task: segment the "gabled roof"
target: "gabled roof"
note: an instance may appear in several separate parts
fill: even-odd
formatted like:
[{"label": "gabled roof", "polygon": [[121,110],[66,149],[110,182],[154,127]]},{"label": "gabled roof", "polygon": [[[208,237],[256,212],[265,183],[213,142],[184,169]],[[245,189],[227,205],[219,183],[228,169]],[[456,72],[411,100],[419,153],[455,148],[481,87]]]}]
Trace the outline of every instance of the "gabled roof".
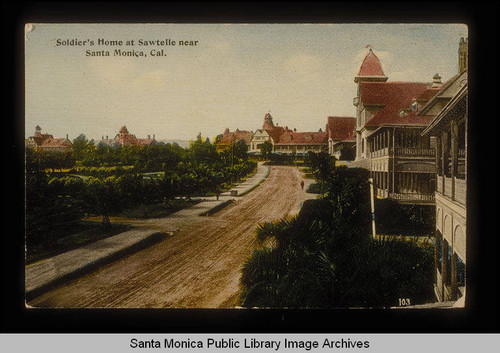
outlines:
[{"label": "gabled roof", "polygon": [[135,144],[138,145],[150,145],[156,142],[156,140],[155,139],[147,138],[145,139],[136,139]]},{"label": "gabled roof", "polygon": [[446,123],[451,118],[450,113],[453,109],[461,104],[466,107],[466,101],[468,90],[468,85],[466,81],[455,94],[455,95],[445,106],[438,115],[434,116],[426,128],[422,133],[422,135],[434,135],[442,128],[441,126]]},{"label": "gabled roof", "polygon": [[245,144],[250,144],[253,134],[251,131],[246,131],[237,129],[233,132],[230,132],[229,129],[226,129],[219,143],[224,144],[230,144],[243,140],[247,143]]},{"label": "gabled roof", "polygon": [[404,126],[423,127],[427,126],[434,116],[427,115],[418,115],[417,112],[413,112],[400,115],[400,114],[394,111],[385,111],[380,114],[376,114],[365,126],[373,127],[386,126]]},{"label": "gabled roof", "polygon": [[276,144],[280,139],[280,137],[284,132],[285,134],[285,128],[277,126],[273,126],[273,128],[264,128],[264,129],[269,135],[273,140]]},{"label": "gabled roof", "polygon": [[454,97],[455,93],[460,89],[460,82],[467,80],[467,71],[460,75],[456,75],[449,80],[441,86],[439,91],[432,97],[420,111],[421,114],[426,114],[433,106],[437,101],[445,101],[449,100]]},{"label": "gabled roof", "polygon": [[41,145],[43,147],[70,147],[73,145],[72,144],[68,139],[64,138],[54,138],[50,137],[43,141]]},{"label": "gabled roof", "polygon": [[440,87],[432,87],[425,90],[420,96],[416,98],[417,102],[426,103],[432,99],[439,91],[441,89],[441,85]]},{"label": "gabled roof", "polygon": [[275,145],[322,145],[327,144],[328,132],[300,132],[286,131],[280,136],[279,141]]},{"label": "gabled roof", "polygon": [[370,48],[363,61],[359,70],[358,74],[355,79],[355,82],[357,82],[359,78],[363,77],[380,78],[387,79],[383,71],[381,63],[379,59],[373,52],[371,48]]},{"label": "gabled roof", "polygon": [[372,105],[377,106],[383,105],[384,106],[396,106],[402,108],[406,108],[410,106],[413,99],[415,99],[427,90],[429,86],[427,83],[413,82],[361,82],[361,101],[363,105],[368,106]]},{"label": "gabled roof", "polygon": [[406,82],[361,82],[361,102],[366,106],[378,106],[382,108],[369,119],[364,125],[368,127],[376,127],[382,125],[401,125],[405,124],[416,125],[428,124],[429,120],[423,116],[415,115],[415,118],[405,118],[400,115],[401,110],[407,110],[411,105],[412,101],[423,94],[428,88],[428,83]]},{"label": "gabled roof", "polygon": [[353,117],[348,117],[328,116],[327,126],[328,138],[337,141],[355,141],[355,133],[356,119]]}]

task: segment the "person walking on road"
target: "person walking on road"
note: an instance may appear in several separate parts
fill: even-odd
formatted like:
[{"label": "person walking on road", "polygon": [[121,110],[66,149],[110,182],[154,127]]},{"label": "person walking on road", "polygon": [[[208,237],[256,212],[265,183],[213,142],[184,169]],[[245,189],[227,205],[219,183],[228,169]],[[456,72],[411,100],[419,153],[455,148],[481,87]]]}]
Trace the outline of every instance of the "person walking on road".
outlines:
[{"label": "person walking on road", "polygon": [[303,191],[304,187],[304,182],[302,179],[301,184],[301,188]]}]

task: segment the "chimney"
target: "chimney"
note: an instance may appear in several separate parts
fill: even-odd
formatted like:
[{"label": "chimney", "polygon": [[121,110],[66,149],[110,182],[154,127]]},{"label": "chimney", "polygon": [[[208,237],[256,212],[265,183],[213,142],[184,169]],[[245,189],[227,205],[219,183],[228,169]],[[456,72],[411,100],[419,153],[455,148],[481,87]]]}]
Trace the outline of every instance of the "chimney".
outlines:
[{"label": "chimney", "polygon": [[437,88],[437,87],[441,86],[442,82],[441,80],[441,76],[437,73],[433,76],[433,82],[431,87],[433,88]]},{"label": "chimney", "polygon": [[459,48],[458,52],[459,56],[459,74],[461,74],[466,71],[467,71],[468,67],[468,38],[465,38],[465,40],[462,36],[459,43]]},{"label": "chimney", "polygon": [[155,140],[155,134],[153,134],[153,140]]},{"label": "chimney", "polygon": [[66,136],[66,140],[69,140],[68,135],[67,133]]},{"label": "chimney", "polygon": [[147,138],[150,139],[150,135],[147,135]]}]

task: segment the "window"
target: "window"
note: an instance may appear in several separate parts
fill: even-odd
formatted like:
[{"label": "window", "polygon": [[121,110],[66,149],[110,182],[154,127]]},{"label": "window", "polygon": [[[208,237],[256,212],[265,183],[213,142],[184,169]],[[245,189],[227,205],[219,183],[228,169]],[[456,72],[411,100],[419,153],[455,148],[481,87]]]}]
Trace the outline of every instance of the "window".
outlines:
[{"label": "window", "polygon": [[451,246],[448,245],[447,248],[448,248],[447,255],[447,259],[446,278],[446,284],[449,285],[451,284],[451,271],[452,265],[451,267],[452,255],[452,250]]},{"label": "window", "polygon": [[457,284],[460,288],[460,286],[465,286],[465,264],[459,256],[457,255],[456,257],[457,261],[456,265],[457,269]]},{"label": "window", "polygon": [[442,155],[442,138],[438,136],[436,139],[436,146],[437,166],[437,173],[440,177],[441,176],[443,175],[442,170],[443,167],[442,162],[443,164]]},{"label": "window", "polygon": [[448,131],[444,134],[444,143],[442,147],[443,147],[444,151],[444,161],[443,159],[444,167],[444,173],[446,177],[451,177],[451,171],[452,173],[451,165],[452,161],[451,150],[451,133],[452,132]]},{"label": "window", "polygon": [[465,179],[466,170],[465,169],[466,145],[465,146],[466,138],[466,132],[465,119],[458,123],[457,146],[458,151],[456,171],[455,174],[458,179]]},{"label": "window", "polygon": [[438,261],[438,268],[439,272],[442,272],[442,258],[443,238],[440,232],[438,230],[437,235],[437,240],[436,245],[437,249]]}]

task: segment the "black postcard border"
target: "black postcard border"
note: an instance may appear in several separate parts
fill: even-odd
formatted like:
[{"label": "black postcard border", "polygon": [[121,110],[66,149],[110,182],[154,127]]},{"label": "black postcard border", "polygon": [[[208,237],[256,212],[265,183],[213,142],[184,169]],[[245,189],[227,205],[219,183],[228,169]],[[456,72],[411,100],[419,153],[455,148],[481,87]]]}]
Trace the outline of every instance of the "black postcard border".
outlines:
[{"label": "black postcard border", "polygon": [[[498,206],[495,183],[494,137],[486,134],[496,121],[495,103],[497,99],[498,51],[495,34],[499,26],[495,17],[500,7],[498,2],[484,3],[449,2],[445,3],[395,3],[349,2],[306,3],[302,2],[192,3],[28,3],[2,3],[4,45],[12,49],[4,58],[4,102],[10,109],[5,120],[9,126],[7,138],[3,140],[4,173],[10,170],[3,185],[2,280],[1,333],[161,333],[271,333],[479,333],[500,332],[498,296],[498,262],[495,258],[498,247],[498,239],[493,224]],[[235,309],[221,310],[171,309],[166,310],[112,309],[26,309],[24,303],[24,90],[24,55],[23,48],[24,26],[26,22],[73,23],[311,23],[466,23],[469,27],[470,62],[469,89],[469,142],[468,227],[468,254],[468,284],[466,309],[448,310],[357,310],[313,310]]]}]

